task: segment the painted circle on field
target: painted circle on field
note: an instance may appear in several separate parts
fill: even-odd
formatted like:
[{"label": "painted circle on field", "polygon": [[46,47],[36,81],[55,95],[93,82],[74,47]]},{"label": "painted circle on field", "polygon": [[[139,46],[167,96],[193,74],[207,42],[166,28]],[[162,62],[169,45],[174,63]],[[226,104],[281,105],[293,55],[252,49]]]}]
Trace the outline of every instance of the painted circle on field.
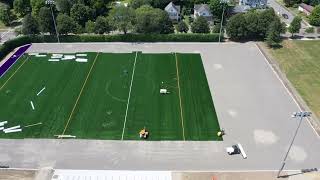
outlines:
[{"label": "painted circle on field", "polygon": [[[131,76],[123,77],[125,76],[116,79],[113,79],[107,82],[106,85],[105,89],[107,94],[113,99],[120,102],[127,103],[128,94],[130,89],[131,80]],[[150,93],[154,92],[155,88],[155,85],[152,79],[145,76],[139,75],[135,75],[134,78],[132,85],[132,91],[136,91],[136,88],[141,89],[139,88],[146,89],[151,89]],[[145,92],[144,90],[142,93]]]}]

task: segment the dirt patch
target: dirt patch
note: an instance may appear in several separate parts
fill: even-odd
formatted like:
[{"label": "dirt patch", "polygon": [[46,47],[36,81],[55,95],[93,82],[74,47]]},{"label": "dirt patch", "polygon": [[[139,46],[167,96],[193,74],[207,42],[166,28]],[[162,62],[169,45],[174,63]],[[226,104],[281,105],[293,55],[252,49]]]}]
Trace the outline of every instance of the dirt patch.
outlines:
[{"label": "dirt patch", "polygon": [[0,169],[0,180],[40,180],[39,177],[41,177],[41,180],[51,180],[52,174],[53,174],[53,170],[46,170],[44,174],[44,170],[18,170],[4,169]]}]

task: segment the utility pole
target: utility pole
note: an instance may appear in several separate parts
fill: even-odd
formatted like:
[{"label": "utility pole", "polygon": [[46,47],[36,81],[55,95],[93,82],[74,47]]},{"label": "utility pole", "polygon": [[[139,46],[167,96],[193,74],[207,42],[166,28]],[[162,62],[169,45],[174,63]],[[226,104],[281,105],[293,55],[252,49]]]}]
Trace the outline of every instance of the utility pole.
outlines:
[{"label": "utility pole", "polygon": [[219,34],[219,44],[221,41],[221,36],[222,28],[224,17],[224,12],[226,7],[225,7],[227,2],[229,2],[227,0],[223,0],[219,3],[223,3],[223,11],[221,17],[220,29]]},{"label": "utility pole", "polygon": [[56,3],[53,1],[55,0],[46,0],[45,3],[49,5],[51,10],[52,17],[55,29],[58,42],[59,44],[60,42],[59,35],[56,25],[56,23],[52,7],[52,4]]},{"label": "utility pole", "polygon": [[311,114],[311,112],[303,111],[301,112],[297,112],[293,113],[292,117],[295,118],[300,117],[299,123],[292,140],[287,151],[283,160],[282,165],[278,172],[277,177],[278,178],[282,177],[280,175],[285,166],[287,158],[293,144],[299,129],[301,125],[302,121],[304,117],[309,117]]}]

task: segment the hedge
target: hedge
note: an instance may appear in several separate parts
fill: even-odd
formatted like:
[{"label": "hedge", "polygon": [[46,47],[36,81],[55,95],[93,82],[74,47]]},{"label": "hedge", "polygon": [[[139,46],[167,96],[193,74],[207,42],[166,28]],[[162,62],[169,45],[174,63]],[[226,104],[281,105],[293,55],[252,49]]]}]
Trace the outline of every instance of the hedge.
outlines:
[{"label": "hedge", "polygon": [[[124,35],[68,35],[60,36],[60,41],[63,42],[217,42],[219,38],[219,34],[128,34]],[[48,35],[37,35],[35,36],[21,36],[12,40],[5,42],[0,48],[0,60],[2,59],[15,48],[27,44],[32,43],[57,42],[56,36]]]},{"label": "hedge", "polygon": [[[78,35],[60,36],[60,41],[63,42],[217,42],[219,38],[219,34],[129,34],[125,35]],[[57,40],[55,36],[38,36],[36,41],[45,42],[56,42]]]}]

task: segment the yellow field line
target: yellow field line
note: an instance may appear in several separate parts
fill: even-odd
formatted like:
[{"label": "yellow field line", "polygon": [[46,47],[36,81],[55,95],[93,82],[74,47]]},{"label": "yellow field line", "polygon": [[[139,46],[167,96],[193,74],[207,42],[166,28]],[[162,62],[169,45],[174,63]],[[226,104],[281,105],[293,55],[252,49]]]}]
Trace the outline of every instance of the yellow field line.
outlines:
[{"label": "yellow field line", "polygon": [[80,98],[82,94],[84,88],[90,75],[92,70],[94,66],[96,61],[99,54],[99,52],[98,52],[90,69],[88,73],[81,89],[76,101],[70,114],[66,125],[65,126],[64,130],[62,134],[63,135],[64,135],[67,128],[72,117],[77,105]]},{"label": "yellow field line", "polygon": [[179,73],[178,60],[177,55],[175,52],[176,67],[177,78],[178,90],[179,97],[180,109],[181,122],[182,126],[183,134],[183,138],[185,141],[185,137],[184,124],[183,112],[182,105],[181,97],[180,86]]},{"label": "yellow field line", "polygon": [[29,58],[28,56],[27,58],[17,69],[7,80],[0,88],[0,92],[3,88],[9,81],[19,70],[25,63],[25,61],[26,63]]}]

